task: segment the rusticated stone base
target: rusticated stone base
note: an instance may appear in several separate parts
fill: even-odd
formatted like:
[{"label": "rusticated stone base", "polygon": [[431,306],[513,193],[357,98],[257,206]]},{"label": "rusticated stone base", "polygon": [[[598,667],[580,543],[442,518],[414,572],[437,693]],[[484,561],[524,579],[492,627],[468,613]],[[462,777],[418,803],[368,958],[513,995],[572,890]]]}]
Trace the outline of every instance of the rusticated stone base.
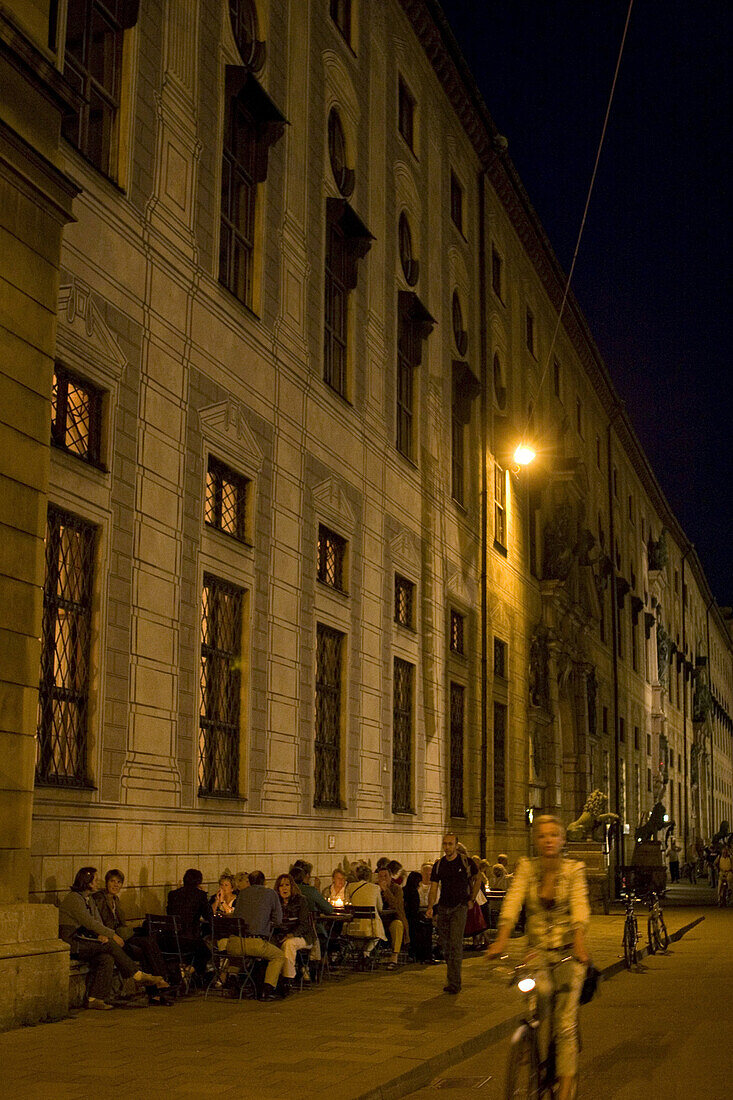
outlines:
[{"label": "rusticated stone base", "polygon": [[0,905],[0,1030],[62,1018],[68,1014],[69,980],[69,948],[58,936],[58,911],[54,906],[24,903]]}]

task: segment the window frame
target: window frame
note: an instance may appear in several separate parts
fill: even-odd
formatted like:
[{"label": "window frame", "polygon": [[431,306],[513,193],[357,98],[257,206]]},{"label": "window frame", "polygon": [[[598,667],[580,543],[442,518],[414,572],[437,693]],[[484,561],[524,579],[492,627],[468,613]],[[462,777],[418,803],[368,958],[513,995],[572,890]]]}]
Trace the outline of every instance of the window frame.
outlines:
[{"label": "window frame", "polygon": [[[53,447],[80,460],[90,466],[106,472],[107,468],[102,460],[104,405],[107,392],[95,383],[67,367],[57,360],[54,366],[51,408],[51,443]],[[69,383],[85,393],[89,408],[89,426],[88,430],[89,444],[86,453],[80,453],[62,439],[68,432],[68,406]],[[57,413],[54,418],[54,407]],[[59,420],[64,420],[61,426]]]},{"label": "window frame", "polygon": [[[89,719],[92,679],[92,643],[94,627],[94,586],[99,528],[96,524],[51,502],[47,509],[42,625],[39,672],[39,689],[36,742],[35,786],[90,788],[89,769],[90,728]],[[68,564],[58,557],[63,554],[63,528],[79,533],[80,572],[71,584],[72,597],[63,596],[62,573],[68,577]],[[76,708],[77,722],[61,721],[65,744],[54,747],[52,737],[55,713],[65,704],[67,713],[72,706]],[[79,686],[70,688],[57,684],[58,667],[63,664],[57,647],[65,638],[66,643],[69,679]],[[66,771],[60,772],[58,762],[51,764],[58,753],[67,759]],[[75,723],[71,747],[65,735]],[[78,666],[81,661],[84,667],[80,678]],[[70,769],[69,756],[76,758]],[[60,629],[60,623],[67,623],[66,629]],[[73,599],[75,590],[80,598]]]},{"label": "window frame", "polygon": [[[394,577],[394,596],[393,621],[397,625],[414,632],[416,628],[415,624],[416,584],[401,573],[395,572]],[[406,606],[405,617],[401,617],[400,607],[401,603],[400,598],[402,592],[407,598],[405,602]]]},{"label": "window frame", "polygon": [[[395,655],[393,659],[392,713],[392,813],[397,814],[414,814],[414,803],[413,782],[414,770],[413,755],[415,743],[415,665]],[[407,688],[405,706],[403,698],[398,699],[398,667],[402,670]],[[398,788],[402,799],[398,801]],[[399,757],[396,750],[399,746]],[[406,728],[407,736],[403,736]]]},{"label": "window frame", "polygon": [[465,613],[460,611],[454,607],[449,607],[449,620],[448,645],[451,656],[463,658],[467,657],[466,650],[466,631],[467,617]]},{"label": "window frame", "polygon": [[[316,625],[315,711],[314,720],[314,772],[313,803],[314,809],[343,809],[342,784],[344,680],[345,653],[347,644],[347,634],[319,620]],[[321,640],[328,636],[336,643],[336,677],[330,680],[325,679],[320,661],[324,648]],[[335,715],[335,722],[328,737],[319,736],[324,727],[320,719],[328,709]],[[330,782],[323,772],[330,757]],[[331,702],[330,709],[324,705],[327,697]],[[330,796],[326,788],[330,788]]]},{"label": "window frame", "polygon": [[417,106],[416,99],[402,74],[398,74],[398,107],[397,128],[399,133],[413,155],[417,155],[415,138],[417,130],[416,126]]},{"label": "window frame", "polygon": [[[204,522],[206,527],[216,531],[244,545],[251,546],[249,515],[252,484],[250,479],[241,474],[209,451],[207,461],[204,498]],[[235,520],[237,531],[231,531],[222,526],[224,506],[224,478],[231,482],[237,498],[234,506],[236,514]],[[222,484],[214,484],[214,515],[220,522],[213,522],[207,518],[209,494],[209,476],[222,479]]]},{"label": "window frame", "polygon": [[494,548],[506,554],[508,550],[508,522],[506,502],[506,470],[495,460],[494,465]]},{"label": "window frame", "polygon": [[503,272],[504,262],[503,257],[492,242],[491,263],[491,277],[492,291],[501,303],[505,305]]},{"label": "window frame", "polygon": [[[465,754],[466,732],[466,699],[467,693],[465,685],[451,678],[449,683],[449,813],[451,818],[465,818]],[[460,714],[460,725],[456,719],[457,715],[453,697],[461,699]]]},{"label": "window frame", "polygon": [[450,174],[450,215],[452,223],[465,239],[465,218],[464,189],[462,184],[455,171],[451,167]]},{"label": "window frame", "polygon": [[[323,523],[318,523],[316,580],[326,587],[343,595],[348,595],[347,577],[348,567],[348,540]],[[334,559],[333,581],[328,579],[329,567],[328,560],[329,548],[333,551]]]},{"label": "window frame", "polygon": [[[241,799],[241,767],[243,712],[243,691],[245,678],[242,674],[242,659],[245,649],[243,636],[247,590],[207,570],[202,577],[199,661],[199,713],[198,730],[197,793],[200,798]],[[216,639],[220,634],[221,626],[220,596],[227,596],[234,600],[232,640],[235,648],[228,648],[206,642],[204,600],[207,589],[210,594],[207,603],[208,613],[213,624],[209,629],[209,639]],[[212,746],[216,743],[217,748],[227,754],[228,786],[205,781],[207,772],[214,773],[222,766],[212,753]],[[225,692],[230,710],[208,712],[207,686],[218,679],[214,693],[221,696],[221,683],[226,683]],[[213,670],[208,680],[207,669]]]}]

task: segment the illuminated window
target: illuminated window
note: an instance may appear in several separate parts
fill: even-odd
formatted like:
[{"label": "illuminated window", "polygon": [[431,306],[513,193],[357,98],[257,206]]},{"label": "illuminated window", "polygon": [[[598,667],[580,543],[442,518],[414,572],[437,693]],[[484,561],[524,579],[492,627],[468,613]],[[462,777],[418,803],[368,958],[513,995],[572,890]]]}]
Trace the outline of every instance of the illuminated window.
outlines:
[{"label": "illuminated window", "polygon": [[243,542],[247,541],[246,519],[248,499],[249,481],[212,456],[209,456],[206,480],[205,507],[205,523]]},{"label": "illuminated window", "polygon": [[462,656],[465,655],[465,616],[452,608],[450,611],[450,623],[449,646],[451,652]]},{"label": "illuminated window", "polygon": [[399,575],[395,575],[395,591],[394,622],[414,630],[415,596],[415,584],[407,579]]},{"label": "illuminated window", "polygon": [[328,586],[343,592],[345,588],[344,580],[346,549],[347,541],[323,525],[319,525],[318,534],[318,556],[317,579]]},{"label": "illuminated window", "polygon": [[69,786],[87,786],[87,762],[93,579],[96,528],[82,519],[49,504],[47,519],[37,734],[36,783]]},{"label": "illuminated window", "polygon": [[398,83],[398,129],[410,149],[414,152],[414,130],[415,100],[401,76]]},{"label": "illuminated window", "polygon": [[506,487],[506,477],[504,469],[496,462],[494,468],[494,509],[495,519],[494,538],[495,546],[505,551],[507,547]]},{"label": "illuminated window", "polygon": [[103,392],[90,383],[76,376],[58,364],[54,370],[51,409],[51,441],[53,445],[95,465],[100,465]]},{"label": "illuminated window", "polygon": [[199,742],[199,795],[237,796],[239,791],[240,714],[242,682],[241,661],[243,590],[213,576],[205,575],[202,591]]}]

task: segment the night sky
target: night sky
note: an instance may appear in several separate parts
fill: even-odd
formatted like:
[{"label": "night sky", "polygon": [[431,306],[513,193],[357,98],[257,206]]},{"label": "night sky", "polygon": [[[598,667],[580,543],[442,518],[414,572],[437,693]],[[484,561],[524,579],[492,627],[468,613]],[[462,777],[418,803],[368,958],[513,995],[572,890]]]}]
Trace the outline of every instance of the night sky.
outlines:
[{"label": "night sky", "polygon": [[[733,480],[732,412],[729,346],[733,338],[729,286],[731,243],[727,158],[731,153],[731,38],[733,6],[726,0],[635,0],[604,148],[572,286],[665,495],[697,551],[718,604],[733,604],[733,525],[730,512]],[[562,266],[569,271],[626,17],[628,0],[442,0],[442,6],[500,132],[508,138],[509,152]]]}]

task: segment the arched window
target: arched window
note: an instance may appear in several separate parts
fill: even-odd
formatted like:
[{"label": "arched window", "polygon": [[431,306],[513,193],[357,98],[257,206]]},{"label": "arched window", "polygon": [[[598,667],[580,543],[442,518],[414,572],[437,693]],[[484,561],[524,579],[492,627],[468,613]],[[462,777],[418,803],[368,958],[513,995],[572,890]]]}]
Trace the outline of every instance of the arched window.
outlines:
[{"label": "arched window", "polygon": [[465,356],[467,350],[468,340],[468,336],[464,327],[462,311],[459,294],[455,289],[452,299],[452,327],[455,344],[460,356]]},{"label": "arched window", "polygon": [[244,65],[252,72],[257,72],[261,69],[265,59],[265,44],[258,40],[258,25],[257,14],[254,0],[229,0],[230,21],[234,37]]},{"label": "arched window", "polygon": [[493,363],[493,374],[494,394],[497,406],[502,411],[506,408],[507,398],[507,394],[500,360],[498,352],[494,354]]},{"label": "arched window", "polygon": [[408,217],[404,210],[400,216],[398,230],[399,253],[401,264],[405,278],[409,286],[413,286],[417,283],[419,271],[419,264],[413,255],[412,237]]},{"label": "arched window", "polygon": [[340,117],[337,110],[333,108],[329,113],[328,124],[328,145],[330,162],[334,178],[337,186],[342,195],[347,198],[353,193],[355,181],[355,172],[347,166],[346,140]]}]

